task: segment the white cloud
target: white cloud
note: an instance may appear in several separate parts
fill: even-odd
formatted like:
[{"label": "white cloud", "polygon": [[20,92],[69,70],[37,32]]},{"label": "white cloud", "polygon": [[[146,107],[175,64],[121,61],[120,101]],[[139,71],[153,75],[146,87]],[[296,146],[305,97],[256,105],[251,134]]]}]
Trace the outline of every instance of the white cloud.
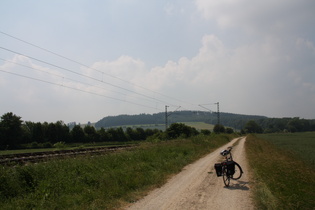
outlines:
[{"label": "white cloud", "polygon": [[[69,121],[74,120],[84,122],[83,119],[97,120],[104,116],[126,113],[160,112],[167,103],[175,106],[179,105],[186,109],[198,109],[198,104],[220,101],[223,112],[228,112],[267,115],[273,117],[291,116],[298,111],[294,108],[302,101],[308,104],[314,104],[315,92],[315,79],[314,70],[315,50],[314,45],[311,41],[299,38],[292,42],[269,37],[261,43],[254,43],[234,48],[227,47],[220,38],[212,34],[202,37],[199,52],[191,58],[183,57],[176,61],[169,61],[163,66],[158,66],[148,69],[143,61],[127,56],[122,56],[112,61],[101,61],[93,63],[90,69],[82,67],[80,72],[89,77],[76,76],[60,70],[49,68],[35,64],[25,57],[15,56],[13,60],[26,63],[40,71],[27,70],[30,76],[57,84],[52,86],[41,82],[20,78],[10,79],[15,85],[4,83],[3,87],[10,86],[11,90],[6,90],[6,95],[10,95],[10,99],[30,116],[22,116],[27,118],[32,116],[31,111],[44,113],[52,119]],[[308,117],[313,108],[309,106],[299,111],[301,117]],[[7,68],[24,73],[26,71],[6,62],[1,68]],[[74,91],[71,87],[82,91]],[[53,109],[52,113],[46,112]],[[113,97],[119,100],[109,99]],[[113,77],[104,74],[114,75]],[[215,105],[211,109],[215,110]],[[62,118],[68,116],[66,120]],[[57,77],[53,75],[62,75]]]},{"label": "white cloud", "polygon": [[[315,80],[312,64],[304,63],[304,73],[296,68],[301,59],[295,59],[296,55],[295,45],[284,40],[275,40],[267,39],[263,44],[255,44],[244,46],[234,49],[230,49],[225,46],[219,38],[213,35],[208,35],[203,37],[199,53],[194,57],[190,59],[184,57],[175,62],[170,60],[164,67],[154,67],[148,74],[144,75],[144,86],[149,86],[155,90],[177,96],[185,101],[189,101],[196,105],[202,102],[221,100],[227,112],[241,112],[245,110],[252,114],[263,114],[271,116],[290,116],[290,104],[298,104],[295,101],[295,96],[301,98],[309,103],[314,103],[311,96],[315,96],[314,88]],[[298,44],[304,51],[313,45],[305,41],[306,45]],[[283,45],[288,46],[284,50]],[[315,59],[314,55],[311,56]]]},{"label": "white cloud", "polygon": [[[53,83],[53,85],[0,72],[0,94],[7,99],[0,106],[1,112],[12,111],[27,119],[54,121],[58,120],[87,122],[98,120],[106,115],[146,113],[163,111],[166,104],[179,105],[188,109],[199,109],[198,104],[220,102],[223,111],[250,114],[260,114],[274,117],[289,116],[314,117],[315,83],[314,10],[315,0],[282,0],[276,1],[224,0],[220,1],[206,0],[195,0],[192,8],[192,1],[173,1],[157,2],[153,5],[139,1],[132,1],[132,8],[118,2],[99,3],[105,7],[95,7],[89,4],[87,9],[79,4],[78,10],[70,11],[69,18],[78,14],[83,24],[68,24],[76,22],[76,18],[63,22],[43,18],[44,25],[59,26],[46,28],[38,22],[36,15],[27,19],[27,25],[32,25],[32,33],[28,33],[11,17],[13,13],[1,14],[4,19],[11,20],[9,26],[15,26],[12,34],[39,45],[73,58],[83,63],[91,63],[90,68],[83,67],[41,52],[17,44],[17,40],[2,39],[3,45],[9,49],[20,51],[74,71],[65,71],[22,56],[13,56],[1,51],[1,57],[12,57],[12,61],[27,65],[40,71],[31,70],[5,61],[0,68]],[[16,20],[24,18],[15,14]],[[56,10],[52,9],[49,14],[54,14]],[[59,2],[53,8],[59,8]],[[65,15],[69,12],[61,9]]]},{"label": "white cloud", "polygon": [[229,29],[227,28],[242,29],[248,33],[257,35],[260,34],[273,34],[278,33],[282,34],[287,33],[298,32],[297,30],[312,26],[315,20],[314,15],[315,2],[311,0],[304,0],[300,1],[294,0],[280,0],[276,1],[270,0],[262,1],[240,0],[225,0],[221,1],[195,0],[196,7],[201,12],[203,17],[208,20],[214,20],[221,29]]}]

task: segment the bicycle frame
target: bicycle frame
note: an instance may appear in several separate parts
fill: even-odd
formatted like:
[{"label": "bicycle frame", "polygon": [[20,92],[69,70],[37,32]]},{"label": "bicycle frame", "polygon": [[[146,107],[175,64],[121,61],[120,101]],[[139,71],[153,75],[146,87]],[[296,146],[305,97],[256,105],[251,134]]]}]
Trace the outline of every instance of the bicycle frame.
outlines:
[{"label": "bicycle frame", "polygon": [[[240,178],[242,176],[243,172],[241,166],[233,160],[233,157],[231,152],[232,148],[233,147],[228,147],[228,149],[227,150],[223,150],[220,154],[225,157],[225,159],[222,163],[221,161],[222,171],[222,173],[224,184],[228,187],[230,183],[230,179],[236,180]],[[234,162],[231,164],[234,164],[233,174],[232,174],[227,173],[231,171],[228,170],[228,163],[232,162],[230,161]],[[235,171],[238,171],[237,175],[235,177]]]}]

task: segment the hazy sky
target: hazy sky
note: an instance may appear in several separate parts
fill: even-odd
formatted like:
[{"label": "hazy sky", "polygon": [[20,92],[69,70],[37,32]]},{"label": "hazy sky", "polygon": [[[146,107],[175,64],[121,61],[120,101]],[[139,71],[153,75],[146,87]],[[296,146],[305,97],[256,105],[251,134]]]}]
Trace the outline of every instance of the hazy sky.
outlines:
[{"label": "hazy sky", "polygon": [[220,102],[220,111],[232,113],[262,115],[269,117],[297,117],[315,120],[315,0],[267,0],[263,1],[241,0],[89,0],[0,0],[0,116],[10,111],[21,117],[25,121],[55,122],[61,120],[67,123],[74,121],[82,123],[95,122],[108,115],[151,113],[164,112],[166,104],[169,111],[180,110],[207,110],[198,105],[214,111],[218,107],[213,103]]}]

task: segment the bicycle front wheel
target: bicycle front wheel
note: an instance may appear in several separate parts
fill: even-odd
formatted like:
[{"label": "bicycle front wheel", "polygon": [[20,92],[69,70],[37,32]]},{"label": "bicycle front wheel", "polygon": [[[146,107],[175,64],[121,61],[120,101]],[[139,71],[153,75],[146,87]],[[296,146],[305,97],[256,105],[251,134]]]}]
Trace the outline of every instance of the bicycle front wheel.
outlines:
[{"label": "bicycle front wheel", "polygon": [[222,172],[223,181],[226,187],[228,187],[230,183],[230,175],[227,175],[227,168],[228,167],[224,166],[223,165]]},{"label": "bicycle front wheel", "polygon": [[238,163],[234,162],[235,164],[235,172],[231,178],[231,179],[235,180],[240,179],[243,173],[243,172],[241,167]]}]

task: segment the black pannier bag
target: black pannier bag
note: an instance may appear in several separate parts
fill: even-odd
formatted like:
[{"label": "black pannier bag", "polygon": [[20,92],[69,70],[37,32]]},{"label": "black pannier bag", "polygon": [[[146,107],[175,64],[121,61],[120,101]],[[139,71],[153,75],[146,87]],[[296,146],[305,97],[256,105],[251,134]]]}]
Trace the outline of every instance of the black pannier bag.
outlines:
[{"label": "black pannier bag", "polygon": [[216,173],[218,177],[221,176],[222,176],[222,167],[221,163],[215,163],[214,168],[215,166]]},{"label": "black pannier bag", "polygon": [[227,175],[234,175],[235,171],[235,162],[233,161],[228,161],[227,164]]}]

